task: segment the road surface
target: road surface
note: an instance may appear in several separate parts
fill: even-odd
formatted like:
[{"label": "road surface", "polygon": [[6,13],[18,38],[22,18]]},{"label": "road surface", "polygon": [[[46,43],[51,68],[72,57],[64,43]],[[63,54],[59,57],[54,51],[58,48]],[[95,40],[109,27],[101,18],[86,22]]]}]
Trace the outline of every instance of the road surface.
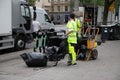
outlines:
[{"label": "road surface", "polygon": [[74,66],[67,66],[67,55],[64,60],[61,61],[57,64],[59,65],[55,67],[51,66],[53,65],[53,62],[48,62],[48,66],[46,67],[28,68],[22,59],[21,60],[20,54],[21,54],[25,52],[32,52],[32,45],[27,45],[30,47],[27,49],[22,51],[10,52],[9,54],[7,53],[1,54],[0,57],[0,80],[120,80],[120,40],[116,40],[118,41],[106,41],[106,43],[102,43],[100,47],[99,45],[97,48],[99,55],[97,60],[85,61],[79,61],[77,62],[78,64]]}]

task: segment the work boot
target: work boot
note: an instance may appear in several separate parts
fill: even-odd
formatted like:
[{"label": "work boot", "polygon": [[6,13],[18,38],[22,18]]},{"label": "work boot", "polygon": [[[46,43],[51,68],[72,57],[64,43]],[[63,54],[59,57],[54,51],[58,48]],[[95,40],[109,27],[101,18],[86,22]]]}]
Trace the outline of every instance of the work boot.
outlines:
[{"label": "work boot", "polygon": [[77,63],[72,63],[72,65],[77,65]]},{"label": "work boot", "polygon": [[76,61],[72,61],[72,65],[77,65],[77,62]]}]

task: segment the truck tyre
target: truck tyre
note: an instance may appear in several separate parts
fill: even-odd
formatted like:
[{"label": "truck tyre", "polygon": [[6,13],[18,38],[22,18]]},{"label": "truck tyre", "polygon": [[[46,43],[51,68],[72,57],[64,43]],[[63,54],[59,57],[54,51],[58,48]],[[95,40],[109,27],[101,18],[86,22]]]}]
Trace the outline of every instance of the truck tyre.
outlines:
[{"label": "truck tyre", "polygon": [[25,49],[25,46],[26,44],[24,36],[17,36],[15,39],[15,44],[14,42],[15,47],[14,45],[15,50],[21,50]]}]

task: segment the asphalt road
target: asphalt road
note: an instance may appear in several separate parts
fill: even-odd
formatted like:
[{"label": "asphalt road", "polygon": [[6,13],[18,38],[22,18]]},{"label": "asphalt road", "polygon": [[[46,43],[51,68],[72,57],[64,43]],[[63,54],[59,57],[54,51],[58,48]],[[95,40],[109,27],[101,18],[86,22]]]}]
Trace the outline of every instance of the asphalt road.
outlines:
[{"label": "asphalt road", "polygon": [[48,66],[46,67],[28,68],[22,59],[21,60],[20,54],[24,53],[25,52],[32,52],[32,44],[28,45],[30,47],[26,49],[26,50],[14,52],[9,52],[9,55],[7,52],[3,54],[0,55],[0,80],[120,80],[120,40],[116,40],[118,41],[106,41],[106,43],[102,43],[100,47],[99,45],[97,48],[99,55],[97,60],[85,61],[77,61],[78,64],[74,66],[67,66],[67,55],[64,60],[61,61],[57,64],[59,65],[55,67],[51,66],[53,65],[53,62],[48,62]]}]

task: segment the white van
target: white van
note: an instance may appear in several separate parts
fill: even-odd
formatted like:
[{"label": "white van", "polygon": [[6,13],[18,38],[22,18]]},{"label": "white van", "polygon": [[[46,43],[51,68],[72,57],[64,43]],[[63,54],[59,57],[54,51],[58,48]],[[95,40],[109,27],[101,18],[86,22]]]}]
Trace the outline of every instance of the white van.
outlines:
[{"label": "white van", "polygon": [[[38,7],[36,7],[36,12],[37,16],[36,20],[40,22],[42,30],[46,29],[44,30],[53,29],[54,29],[54,25],[53,22],[51,22],[46,11],[42,8]],[[33,11],[34,11],[32,6],[31,8],[30,6],[30,9],[32,17],[33,19]]]}]

